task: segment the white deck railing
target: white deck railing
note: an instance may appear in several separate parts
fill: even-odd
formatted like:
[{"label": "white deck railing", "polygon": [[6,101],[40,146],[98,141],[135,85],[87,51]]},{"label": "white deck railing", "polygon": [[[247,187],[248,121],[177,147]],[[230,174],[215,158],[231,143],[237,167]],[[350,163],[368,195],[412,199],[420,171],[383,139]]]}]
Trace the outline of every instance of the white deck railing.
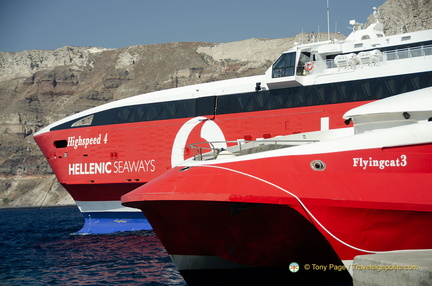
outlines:
[{"label": "white deck railing", "polygon": [[[264,139],[266,140],[246,141],[248,142],[238,141],[217,141],[194,143],[187,146],[192,150],[193,156],[195,161],[215,160],[219,157],[234,156],[239,156],[273,150],[305,144],[319,142],[319,140],[300,139],[296,140],[270,139]],[[225,143],[226,145],[233,144],[233,145],[227,149],[214,147],[221,143]]]},{"label": "white deck railing", "polygon": [[346,71],[353,70],[358,68],[380,66],[386,65],[388,62],[399,61],[404,59],[424,57],[432,55],[432,45],[419,46],[421,47],[399,49],[385,52],[373,51],[356,54],[344,55],[344,58],[334,58],[336,59],[317,61],[313,62],[313,69],[306,72],[306,75],[314,75],[328,73],[333,73],[341,71]]}]

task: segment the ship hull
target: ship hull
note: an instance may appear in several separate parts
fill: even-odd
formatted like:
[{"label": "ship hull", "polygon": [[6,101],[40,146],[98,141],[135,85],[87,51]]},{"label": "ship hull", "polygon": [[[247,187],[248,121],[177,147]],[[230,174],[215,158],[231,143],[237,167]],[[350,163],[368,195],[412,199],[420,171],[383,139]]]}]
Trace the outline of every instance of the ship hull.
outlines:
[{"label": "ship hull", "polygon": [[[430,163],[432,159],[432,147],[430,143],[330,152],[325,151],[331,145],[316,143],[314,151],[321,148],[322,152],[311,154],[284,155],[209,164],[196,164],[175,168],[146,185],[122,197],[122,202],[128,206],[139,208],[145,213],[168,252],[173,255],[212,255],[237,264],[254,268],[268,267],[288,272],[292,261],[299,264],[299,272],[318,276],[334,274],[344,280],[350,271],[350,263],[356,255],[410,249],[431,249],[432,198],[428,186],[432,178]],[[354,141],[367,142],[369,134],[364,134],[363,138],[357,135],[347,141],[339,140],[339,144],[329,143],[337,149],[336,145],[355,145]],[[432,130],[426,122],[423,127],[411,132],[412,137]],[[316,169],[312,162],[325,162],[325,169]],[[392,140],[385,133],[382,140]]]},{"label": "ship hull", "polygon": [[[350,276],[344,269],[344,265],[325,238],[300,214],[290,207],[278,205],[249,203],[183,201],[179,202],[145,202],[140,207],[150,220],[155,222],[155,231],[167,250],[172,256],[175,264],[189,285],[259,285],[285,282],[290,283],[299,282],[312,285],[318,281],[323,285],[337,282],[342,283],[348,283],[352,280]],[[331,271],[304,271],[304,265],[309,264],[332,266]],[[302,269],[297,274],[291,271],[290,266],[293,262],[298,263]]]},{"label": "ship hull", "polygon": [[126,208],[122,206],[120,201],[105,201],[103,199],[95,201],[81,201],[77,200],[76,203],[84,218],[84,226],[76,233],[87,234],[91,233],[96,234],[100,234],[125,231],[146,230],[151,230],[152,228],[147,219],[142,212],[130,208]]},{"label": "ship hull", "polygon": [[[342,127],[346,126],[340,118],[345,110],[359,105],[365,102],[349,102],[349,103],[320,106],[321,110],[317,112],[315,107],[296,108],[237,114],[221,115],[211,120],[206,117],[202,117],[153,122],[144,122],[59,130],[52,131],[35,136],[36,141],[43,152],[60,183],[70,194],[80,208],[85,219],[85,224],[79,233],[108,233],[117,231],[119,224],[110,222],[95,228],[93,211],[80,206],[81,202],[100,202],[96,215],[100,218],[99,222],[104,222],[102,211],[114,217],[118,213],[117,219],[123,221],[128,219],[121,213],[130,213],[131,209],[118,205],[114,211],[111,207],[102,209],[108,203],[119,202],[121,196],[161,175],[193,154],[186,146],[191,143],[203,141],[232,141],[228,145],[259,138],[267,138],[292,133]],[[129,223],[122,223],[121,231],[147,229],[149,224],[145,221],[140,229],[138,224],[128,227]],[[88,138],[96,138],[95,144],[79,145]],[[53,142],[66,141],[64,146],[55,147]],[[143,219],[141,214],[136,211],[134,219]],[[185,140],[180,145],[176,143],[181,136]],[[165,138],[158,141],[154,138]],[[185,129],[189,129],[185,135]]]},{"label": "ship hull", "polygon": [[63,186],[68,191],[75,201],[84,218],[84,226],[76,233],[85,234],[100,234],[124,231],[151,230],[152,228],[144,214],[140,211],[122,206],[119,199],[122,194],[129,192],[142,185],[143,183],[115,184],[94,184],[70,185],[64,184]]},{"label": "ship hull", "polygon": [[[84,219],[84,226],[76,233],[83,234],[103,234],[117,232],[130,231],[147,230],[151,230],[152,228],[149,222],[142,212],[126,212],[118,211],[112,212],[108,210],[104,210],[103,212],[82,212]],[[97,202],[101,205],[105,202]],[[79,202],[77,202],[78,207],[79,206]]]}]

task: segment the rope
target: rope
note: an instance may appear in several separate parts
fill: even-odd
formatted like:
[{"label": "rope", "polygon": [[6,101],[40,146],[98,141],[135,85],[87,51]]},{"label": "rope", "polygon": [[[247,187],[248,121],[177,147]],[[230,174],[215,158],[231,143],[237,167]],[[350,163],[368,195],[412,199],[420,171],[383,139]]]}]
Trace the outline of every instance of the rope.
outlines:
[{"label": "rope", "polygon": [[290,195],[296,199],[304,210],[321,228],[333,238],[344,245],[355,250],[367,253],[385,253],[389,251],[375,251],[367,250],[355,247],[346,242],[339,238],[328,230],[311,212],[301,200],[301,199],[294,194],[279,186],[275,184],[263,179],[250,174],[224,167],[211,165],[202,165],[197,167],[208,167],[221,169],[232,172],[263,182],[276,188]]},{"label": "rope", "polygon": [[33,223],[38,215],[48,195],[48,194],[56,180],[55,177],[52,181],[51,185],[48,189],[43,199],[41,204],[38,209],[30,224],[30,226],[33,226]]}]

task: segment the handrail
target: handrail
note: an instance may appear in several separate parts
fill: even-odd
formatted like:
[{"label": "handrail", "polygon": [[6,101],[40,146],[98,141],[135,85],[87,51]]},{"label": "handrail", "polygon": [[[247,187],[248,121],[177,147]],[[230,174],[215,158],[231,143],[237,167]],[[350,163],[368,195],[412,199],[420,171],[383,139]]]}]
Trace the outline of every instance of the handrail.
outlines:
[{"label": "handrail", "polygon": [[[299,143],[310,143],[317,142],[320,140],[300,139],[296,140],[292,140],[274,139],[275,140],[263,139],[265,140],[241,141],[214,141],[208,142],[208,141],[189,144],[188,147],[192,150],[193,154],[194,160],[199,161],[203,161],[204,157],[208,160],[213,160],[217,158],[219,154],[223,151],[235,151],[231,153],[239,156],[247,154],[245,150],[252,151],[247,153],[256,153],[264,150],[257,149],[264,146],[273,146],[273,150],[274,149],[292,146],[285,143],[298,143],[295,145],[299,145]],[[238,150],[227,150],[223,148],[219,148],[215,147],[215,144],[219,144],[223,143],[226,144],[233,143],[237,144],[229,147],[238,147]],[[200,146],[198,145],[205,145],[206,146]],[[284,143],[286,144],[279,144]]]},{"label": "handrail", "polygon": [[[305,75],[321,74],[326,72],[328,70],[335,69],[337,68],[338,70],[343,69],[350,70],[355,69],[356,66],[373,66],[381,64],[384,64],[389,61],[401,60],[402,59],[423,57],[432,55],[432,44],[412,48],[408,48],[398,49],[381,52],[379,61],[367,63],[361,63],[357,58],[353,65],[347,65],[344,67],[338,67],[335,62],[334,59],[314,61],[313,64],[314,68],[311,70],[306,72]],[[358,56],[358,54],[355,55]]]}]

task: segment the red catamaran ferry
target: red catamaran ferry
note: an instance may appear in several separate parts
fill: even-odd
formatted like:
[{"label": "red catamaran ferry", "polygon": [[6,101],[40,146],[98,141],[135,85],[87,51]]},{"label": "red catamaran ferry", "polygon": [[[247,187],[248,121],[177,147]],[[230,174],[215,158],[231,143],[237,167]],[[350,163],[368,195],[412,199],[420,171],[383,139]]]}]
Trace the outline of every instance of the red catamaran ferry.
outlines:
[{"label": "red catamaran ferry", "polygon": [[206,142],[192,145],[196,155],[157,178],[122,197],[122,202],[127,206],[139,208],[145,213],[159,238],[189,285],[331,285],[348,285],[351,281],[352,262],[356,255],[382,252],[432,248],[432,194],[429,187],[432,177],[432,86],[370,103],[351,110],[344,115],[345,119],[354,122],[354,127],[295,134],[245,143],[222,149]]},{"label": "red catamaran ferry", "polygon": [[[200,84],[139,95],[99,106],[73,115],[52,124],[37,132],[34,137],[58,179],[75,200],[85,219],[85,224],[80,233],[103,233],[121,231],[147,229],[152,228],[141,212],[121,205],[120,197],[166,172],[192,154],[187,144],[202,141],[234,141],[239,142],[303,132],[331,129],[345,127],[344,123],[339,120],[345,111],[368,102],[409,91],[432,86],[432,66],[430,58],[432,51],[432,30],[384,37],[382,23],[377,22],[365,29],[356,28],[344,41],[328,41],[295,46],[280,56],[264,75]],[[225,148],[235,143],[219,143],[216,147]]]}]

